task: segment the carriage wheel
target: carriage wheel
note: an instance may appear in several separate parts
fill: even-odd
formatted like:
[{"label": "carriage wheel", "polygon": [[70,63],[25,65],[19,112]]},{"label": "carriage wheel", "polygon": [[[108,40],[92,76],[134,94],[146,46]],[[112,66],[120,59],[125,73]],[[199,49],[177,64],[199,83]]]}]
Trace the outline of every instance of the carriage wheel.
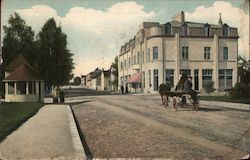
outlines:
[{"label": "carriage wheel", "polygon": [[174,111],[177,111],[177,98],[175,97],[173,97],[173,103]]}]

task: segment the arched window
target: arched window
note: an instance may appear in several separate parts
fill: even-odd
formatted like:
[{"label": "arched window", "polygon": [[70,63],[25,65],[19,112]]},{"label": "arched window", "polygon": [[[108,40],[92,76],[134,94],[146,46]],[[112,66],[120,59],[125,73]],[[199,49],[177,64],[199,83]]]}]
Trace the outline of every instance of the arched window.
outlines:
[{"label": "arched window", "polygon": [[205,36],[210,36],[211,34],[211,28],[209,24],[207,22],[204,26],[204,32]]},{"label": "arched window", "polygon": [[172,35],[172,28],[171,23],[167,22],[169,23],[166,23],[165,27],[165,31],[166,35]]},{"label": "arched window", "polygon": [[223,36],[229,36],[229,26],[227,24],[223,24],[222,28]]}]

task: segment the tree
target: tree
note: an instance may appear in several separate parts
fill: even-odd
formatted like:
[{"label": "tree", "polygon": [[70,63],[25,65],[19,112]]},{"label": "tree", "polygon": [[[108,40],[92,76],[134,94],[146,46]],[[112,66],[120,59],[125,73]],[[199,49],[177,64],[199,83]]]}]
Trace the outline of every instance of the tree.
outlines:
[{"label": "tree", "polygon": [[110,83],[115,86],[116,90],[118,87],[118,58],[116,55],[115,59],[116,60],[112,63],[111,68],[113,68],[112,72],[110,73],[114,75],[114,80]]},{"label": "tree", "polygon": [[80,85],[81,83],[81,78],[79,77],[75,77],[74,80],[74,85]]},{"label": "tree", "polygon": [[35,61],[34,61],[36,50],[34,38],[34,32],[30,26],[26,25],[25,21],[16,13],[13,14],[15,15],[10,15],[10,17],[8,21],[9,26],[3,26],[4,31],[3,46],[3,67],[6,67],[17,55],[22,54],[23,54],[32,65],[34,65]]},{"label": "tree", "polygon": [[[4,72],[5,67],[17,56],[20,54],[23,54],[29,62],[33,65],[35,64],[35,59],[34,61],[36,50],[36,48],[34,40],[34,32],[30,26],[26,25],[25,21],[16,13],[13,14],[15,15],[10,15],[10,17],[8,21],[8,26],[3,26],[4,32],[3,42],[2,53],[3,63],[1,66],[0,80],[2,81],[5,77]],[[3,92],[2,83],[0,85],[1,90],[0,92]]]},{"label": "tree", "polygon": [[203,87],[206,93],[208,93],[208,94],[215,91],[214,84],[215,83],[211,80],[210,80],[206,82],[205,83]]},{"label": "tree", "polygon": [[69,80],[73,78],[72,69],[73,71],[73,60],[72,58],[73,54],[71,54],[67,48],[67,39],[66,34],[63,33],[61,27],[57,27],[56,24],[55,20],[51,17],[44,25],[38,35],[37,44],[39,51],[38,58],[37,56],[38,62],[38,72],[41,77],[45,80],[47,85],[54,85],[56,86],[68,84]]},{"label": "tree", "polygon": [[243,67],[241,68],[246,69],[247,67],[248,62],[247,61],[245,58],[240,55],[237,57],[237,59],[239,67]]}]

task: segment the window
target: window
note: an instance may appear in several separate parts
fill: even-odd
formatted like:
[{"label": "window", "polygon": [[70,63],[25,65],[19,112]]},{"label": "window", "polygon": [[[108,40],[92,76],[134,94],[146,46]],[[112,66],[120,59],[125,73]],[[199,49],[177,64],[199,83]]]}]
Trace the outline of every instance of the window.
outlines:
[{"label": "window", "polygon": [[202,84],[204,88],[204,85],[208,82],[212,80],[212,69],[203,69],[202,72]]},{"label": "window", "polygon": [[129,68],[131,65],[131,58],[129,56]]},{"label": "window", "polygon": [[223,47],[223,58],[224,60],[228,60],[228,47]]},{"label": "window", "polygon": [[219,89],[220,91],[224,91],[224,90],[232,87],[232,76],[233,70],[231,69],[219,69]]},{"label": "window", "polygon": [[149,82],[149,86],[150,88],[152,84],[151,81],[151,70],[148,70],[148,76]]},{"label": "window", "polygon": [[167,69],[165,70],[166,80],[167,78],[169,82],[170,81],[172,86],[174,86],[174,69]]},{"label": "window", "polygon": [[182,60],[188,60],[188,47],[182,47]]},{"label": "window", "polygon": [[210,60],[210,49],[212,48],[208,47],[204,47],[204,59],[206,60]]},{"label": "window", "polygon": [[226,24],[224,24],[222,28],[223,36],[229,36],[229,26]]},{"label": "window", "polygon": [[198,69],[194,69],[194,88],[195,90],[199,90],[199,70]]},{"label": "window", "polygon": [[188,27],[186,23],[184,23],[181,28],[181,31],[182,35],[186,36],[187,34],[188,36]]},{"label": "window", "polygon": [[22,95],[22,94],[26,94],[26,82],[22,81],[21,82],[17,82],[17,94]]},{"label": "window", "polygon": [[142,74],[142,87],[145,88],[145,71],[143,71]]},{"label": "window", "polygon": [[29,92],[29,94],[35,94],[36,93],[35,90],[36,92],[35,87],[35,82],[28,82]]},{"label": "window", "polygon": [[154,90],[158,90],[158,82],[159,84],[158,79],[158,69],[154,69],[153,71],[154,75]]},{"label": "window", "polygon": [[122,71],[123,68],[123,64],[122,61],[120,65]]},{"label": "window", "polygon": [[205,27],[205,36],[210,36],[210,28],[209,27]]},{"label": "window", "polygon": [[182,74],[186,74],[188,76],[192,75],[191,74],[191,70],[189,69],[180,69],[180,73]]},{"label": "window", "polygon": [[14,82],[8,82],[8,94],[14,94]]},{"label": "window", "polygon": [[141,63],[140,62],[140,53],[138,51],[137,56],[137,64]]},{"label": "window", "polygon": [[124,69],[126,69],[127,65],[126,59],[124,62]]},{"label": "window", "polygon": [[124,76],[124,82],[126,83],[128,79],[128,76]]},{"label": "window", "polygon": [[158,47],[153,47],[153,60],[159,59],[158,58]]},{"label": "window", "polygon": [[142,53],[142,63],[144,63],[144,50]]},{"label": "window", "polygon": [[171,35],[172,31],[171,23],[167,23],[165,29],[166,36],[167,35]]},{"label": "window", "polygon": [[211,29],[209,24],[207,22],[204,27],[204,30],[205,36],[210,36],[210,31]]},{"label": "window", "polygon": [[121,82],[121,86],[123,86],[123,77],[120,77]]},{"label": "window", "polygon": [[147,59],[148,57],[147,62],[150,62],[150,48],[148,48],[147,57]]}]

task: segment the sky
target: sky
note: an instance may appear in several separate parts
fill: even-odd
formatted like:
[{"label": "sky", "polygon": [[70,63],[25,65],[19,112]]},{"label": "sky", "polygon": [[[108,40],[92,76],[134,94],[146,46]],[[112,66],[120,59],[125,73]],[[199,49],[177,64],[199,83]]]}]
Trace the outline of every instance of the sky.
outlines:
[{"label": "sky", "polygon": [[[74,55],[73,57],[75,65],[74,75],[79,76],[87,74],[97,68],[109,69],[111,64],[119,53],[120,47],[126,42],[133,37],[138,30],[139,25],[144,21],[160,22],[162,24],[171,21],[172,16],[181,11],[185,11],[185,20],[190,21],[217,24],[220,12],[221,11],[223,23],[226,23],[230,26],[238,28],[239,36],[238,48],[239,54],[249,60],[249,15],[248,0],[227,0],[223,1],[211,0],[137,0],[133,1],[117,0],[2,0],[2,13],[1,15],[2,25],[7,26],[10,15],[16,12],[26,21],[26,24],[32,27],[36,34],[40,31],[43,25],[48,19],[53,17],[62,28],[62,31],[67,34],[68,48]],[[1,25],[1,39],[4,35]]]}]

